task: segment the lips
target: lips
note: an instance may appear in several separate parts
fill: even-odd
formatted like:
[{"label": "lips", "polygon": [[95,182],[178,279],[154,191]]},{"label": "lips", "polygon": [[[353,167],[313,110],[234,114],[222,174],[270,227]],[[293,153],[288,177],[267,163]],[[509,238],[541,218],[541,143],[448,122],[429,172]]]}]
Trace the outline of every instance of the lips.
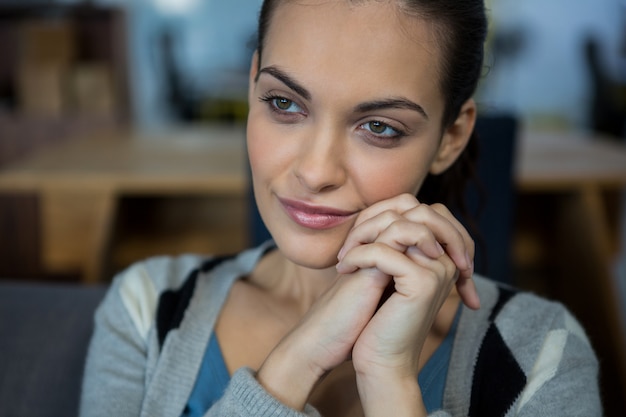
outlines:
[{"label": "lips", "polygon": [[311,205],[300,201],[285,199],[279,199],[282,206],[291,219],[300,226],[312,229],[321,230],[333,228],[351,219],[357,213],[352,211],[346,211],[328,207]]}]

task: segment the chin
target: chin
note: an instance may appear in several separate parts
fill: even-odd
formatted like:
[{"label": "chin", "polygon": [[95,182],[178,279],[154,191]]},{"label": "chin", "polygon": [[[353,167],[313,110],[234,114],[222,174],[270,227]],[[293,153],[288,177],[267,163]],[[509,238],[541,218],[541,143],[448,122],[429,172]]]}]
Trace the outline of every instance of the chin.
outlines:
[{"label": "chin", "polygon": [[337,263],[337,255],[343,244],[346,235],[338,233],[317,233],[307,234],[272,234],[275,243],[285,258],[297,265],[312,269],[324,269],[334,267]]}]

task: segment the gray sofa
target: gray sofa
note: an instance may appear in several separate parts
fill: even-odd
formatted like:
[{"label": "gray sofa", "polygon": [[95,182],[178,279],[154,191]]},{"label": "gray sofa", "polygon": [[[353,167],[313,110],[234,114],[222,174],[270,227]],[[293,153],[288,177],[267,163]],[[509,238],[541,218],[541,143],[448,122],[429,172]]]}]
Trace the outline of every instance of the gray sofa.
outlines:
[{"label": "gray sofa", "polygon": [[64,417],[77,415],[84,361],[93,326],[93,315],[106,290],[104,286],[81,286],[77,284],[53,284],[0,281],[0,417]]}]

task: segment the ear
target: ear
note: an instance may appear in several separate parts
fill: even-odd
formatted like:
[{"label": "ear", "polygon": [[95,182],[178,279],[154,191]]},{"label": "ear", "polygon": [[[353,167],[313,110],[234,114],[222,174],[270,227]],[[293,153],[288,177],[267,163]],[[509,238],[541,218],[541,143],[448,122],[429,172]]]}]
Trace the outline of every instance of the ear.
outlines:
[{"label": "ear", "polygon": [[249,73],[248,99],[250,103],[252,101],[254,88],[256,83],[256,79],[258,72],[259,57],[258,50],[255,51],[252,57],[251,62]]},{"label": "ear", "polygon": [[477,115],[476,103],[473,99],[469,99],[463,105],[457,118],[453,124],[445,130],[437,153],[430,167],[430,173],[435,175],[443,173],[446,170],[453,164],[465,148],[470,138],[473,131]]}]

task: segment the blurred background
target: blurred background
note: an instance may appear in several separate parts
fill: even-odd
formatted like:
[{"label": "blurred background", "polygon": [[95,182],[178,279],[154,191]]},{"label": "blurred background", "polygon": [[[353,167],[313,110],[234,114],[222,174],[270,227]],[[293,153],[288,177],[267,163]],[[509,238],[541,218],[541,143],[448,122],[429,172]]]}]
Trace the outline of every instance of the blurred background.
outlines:
[{"label": "blurred background", "polygon": [[[152,255],[186,253],[231,253],[259,242],[267,236],[257,216],[250,192],[244,143],[248,65],[255,45],[256,20],[261,0],[121,0],[63,1],[0,0],[0,280],[13,282],[93,284],[109,282],[113,275],[133,262]],[[481,152],[479,170],[483,184],[469,191],[468,199],[479,225],[477,269],[494,279],[528,289],[566,304],[584,324],[601,359],[603,388],[608,415],[626,415],[626,66],[626,0],[487,0],[491,27],[484,76],[476,97],[480,107]]]}]

